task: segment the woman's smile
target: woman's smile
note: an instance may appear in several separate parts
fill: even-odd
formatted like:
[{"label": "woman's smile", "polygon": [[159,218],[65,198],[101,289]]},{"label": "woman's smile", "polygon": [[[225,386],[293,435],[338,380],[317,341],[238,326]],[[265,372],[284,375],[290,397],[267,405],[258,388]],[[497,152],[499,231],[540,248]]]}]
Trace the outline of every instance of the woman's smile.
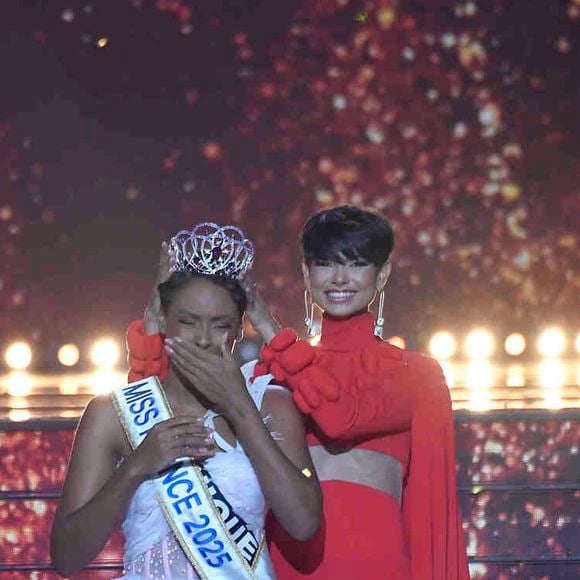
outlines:
[{"label": "woman's smile", "polygon": [[358,292],[351,290],[330,290],[325,292],[329,302],[336,304],[344,304],[349,302],[353,300]]}]

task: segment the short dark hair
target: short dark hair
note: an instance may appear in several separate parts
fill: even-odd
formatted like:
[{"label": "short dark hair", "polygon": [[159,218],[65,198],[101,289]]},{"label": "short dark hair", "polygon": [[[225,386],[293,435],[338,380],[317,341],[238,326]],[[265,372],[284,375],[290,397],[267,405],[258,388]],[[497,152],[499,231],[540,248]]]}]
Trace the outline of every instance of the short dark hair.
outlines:
[{"label": "short dark hair", "polygon": [[342,263],[346,261],[363,259],[379,267],[387,261],[394,247],[394,235],[392,227],[388,220],[377,212],[347,205],[321,211],[310,217],[303,228],[302,239],[305,263],[309,266],[316,260],[327,261]]},{"label": "short dark hair", "polygon": [[217,284],[225,288],[229,293],[236,305],[242,318],[247,306],[247,299],[246,294],[238,281],[228,278],[222,276],[201,274],[188,271],[180,271],[172,273],[168,280],[162,283],[158,286],[158,290],[160,297],[162,311],[166,316],[172,302],[175,292],[191,281],[199,278],[208,280]]}]

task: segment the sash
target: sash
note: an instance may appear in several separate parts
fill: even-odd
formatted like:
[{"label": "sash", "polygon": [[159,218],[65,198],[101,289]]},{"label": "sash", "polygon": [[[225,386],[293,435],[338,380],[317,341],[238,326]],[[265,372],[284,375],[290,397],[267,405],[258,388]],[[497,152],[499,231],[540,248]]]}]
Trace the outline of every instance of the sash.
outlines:
[{"label": "sash", "polygon": [[[206,469],[190,458],[180,458],[171,467],[160,473],[151,481],[156,488],[157,499],[168,523],[191,564],[202,579],[243,580],[256,578],[264,547],[264,535],[258,540],[241,517],[237,515]],[[137,447],[156,424],[174,416],[157,377],[151,377],[116,389],[112,393],[112,400],[132,449]]]}]

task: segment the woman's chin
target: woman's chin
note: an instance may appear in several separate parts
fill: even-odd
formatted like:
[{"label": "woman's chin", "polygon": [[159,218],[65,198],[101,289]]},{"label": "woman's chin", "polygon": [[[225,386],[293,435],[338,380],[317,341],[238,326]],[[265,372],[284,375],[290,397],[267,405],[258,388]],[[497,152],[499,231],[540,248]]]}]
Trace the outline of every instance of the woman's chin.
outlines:
[{"label": "woman's chin", "polygon": [[341,319],[342,318],[348,318],[354,315],[359,314],[368,310],[368,306],[359,304],[346,304],[326,303],[323,308],[325,315],[335,318]]}]

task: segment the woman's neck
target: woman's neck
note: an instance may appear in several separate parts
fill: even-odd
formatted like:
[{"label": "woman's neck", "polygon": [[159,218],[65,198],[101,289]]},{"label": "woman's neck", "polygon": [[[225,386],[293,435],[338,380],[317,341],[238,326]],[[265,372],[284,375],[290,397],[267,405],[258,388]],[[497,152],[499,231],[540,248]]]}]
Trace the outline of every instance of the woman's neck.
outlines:
[{"label": "woman's neck", "polygon": [[320,346],[330,350],[345,351],[360,350],[381,340],[374,335],[374,315],[366,310],[346,318],[335,318],[325,314],[323,318]]},{"label": "woman's neck", "polygon": [[180,408],[180,414],[184,414],[181,410],[190,413],[202,415],[209,409],[208,405],[204,403],[199,395],[195,391],[195,386],[186,384],[177,376],[173,370],[170,370],[167,376],[162,382],[164,390],[174,412]]}]

